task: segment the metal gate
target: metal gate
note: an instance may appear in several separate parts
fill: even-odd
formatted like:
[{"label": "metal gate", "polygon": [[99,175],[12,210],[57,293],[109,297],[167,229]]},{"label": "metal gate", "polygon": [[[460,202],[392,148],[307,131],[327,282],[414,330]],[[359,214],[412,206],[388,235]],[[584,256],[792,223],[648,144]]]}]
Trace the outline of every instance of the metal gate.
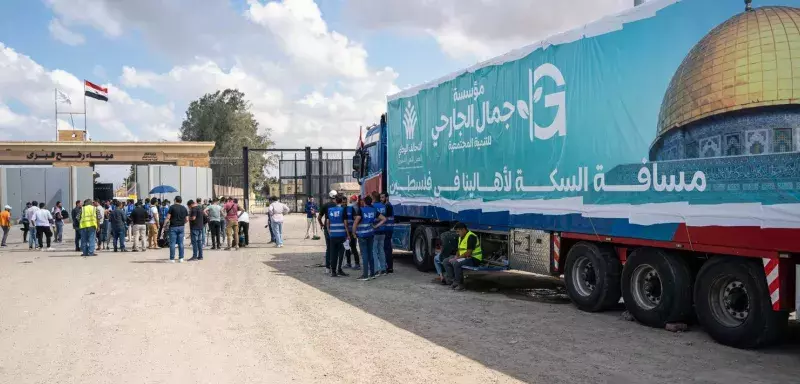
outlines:
[{"label": "metal gate", "polygon": [[243,163],[243,159],[236,157],[210,157],[210,166],[212,170],[212,191],[214,200],[220,197],[232,197],[240,201],[244,201],[244,187],[245,181]]},{"label": "metal gate", "polygon": [[[319,204],[326,201],[328,193],[331,189],[344,187],[343,192],[358,193],[358,187],[357,180],[352,177],[352,159],[355,149],[326,149],[320,148],[313,150],[309,147],[302,149],[250,149],[246,147],[243,150],[243,159],[247,159],[253,152],[260,153],[268,152],[277,156],[277,185],[268,185],[266,189],[262,188],[254,194],[250,193],[251,187],[249,177],[249,172],[242,171],[250,166],[244,163],[238,172],[244,176],[243,195],[261,202],[267,197],[260,191],[267,191],[269,195],[277,195],[283,203],[289,206],[291,212],[303,212],[305,204],[309,196],[314,197]],[[248,202],[251,207],[256,202]]]}]

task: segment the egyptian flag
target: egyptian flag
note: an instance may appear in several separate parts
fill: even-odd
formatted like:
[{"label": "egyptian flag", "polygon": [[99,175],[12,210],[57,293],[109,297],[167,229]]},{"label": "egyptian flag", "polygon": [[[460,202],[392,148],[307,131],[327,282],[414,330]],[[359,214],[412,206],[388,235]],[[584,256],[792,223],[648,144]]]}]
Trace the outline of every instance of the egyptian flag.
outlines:
[{"label": "egyptian flag", "polygon": [[107,102],[108,100],[108,89],[97,85],[89,81],[85,81],[85,96],[93,98],[99,100]]}]

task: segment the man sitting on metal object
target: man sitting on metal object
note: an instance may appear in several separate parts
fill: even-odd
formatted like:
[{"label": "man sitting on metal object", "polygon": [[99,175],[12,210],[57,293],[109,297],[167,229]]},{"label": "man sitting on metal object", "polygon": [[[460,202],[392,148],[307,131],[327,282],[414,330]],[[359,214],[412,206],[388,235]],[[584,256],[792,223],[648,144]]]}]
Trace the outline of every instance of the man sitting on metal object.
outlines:
[{"label": "man sitting on metal object", "polygon": [[459,235],[458,244],[458,254],[457,258],[452,258],[450,262],[443,264],[448,274],[454,276],[453,280],[450,287],[457,290],[464,290],[462,266],[475,266],[481,263],[483,258],[481,246],[479,237],[474,233],[468,230],[466,226],[462,223],[457,223],[454,228]]},{"label": "man sitting on metal object", "polygon": [[438,276],[432,280],[434,283],[438,283],[444,285],[451,285],[447,282],[452,282],[454,277],[453,276],[452,271],[446,271],[444,265],[449,263],[456,255],[458,247],[458,233],[453,230],[442,233],[440,236],[440,244],[437,244],[436,251],[434,258],[434,264]]}]

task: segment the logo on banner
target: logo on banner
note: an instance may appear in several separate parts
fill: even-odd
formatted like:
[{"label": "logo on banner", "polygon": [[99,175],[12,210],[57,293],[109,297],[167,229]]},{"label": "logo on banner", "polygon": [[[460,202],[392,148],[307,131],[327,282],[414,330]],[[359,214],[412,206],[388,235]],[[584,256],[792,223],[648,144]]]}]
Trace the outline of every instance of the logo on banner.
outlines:
[{"label": "logo on banner", "polygon": [[[546,63],[534,69],[529,69],[528,90],[526,99],[497,99],[484,96],[486,92],[484,85],[474,81],[471,89],[453,89],[453,103],[455,107],[439,116],[439,124],[431,129],[432,146],[437,147],[440,135],[446,135],[448,142],[448,150],[478,149],[492,145],[492,134],[482,135],[488,129],[496,131],[503,129],[508,130],[512,128],[512,118],[517,115],[528,123],[530,141],[551,139],[556,136],[567,136],[566,113],[566,82],[560,70],[554,64]],[[534,115],[534,106],[543,100],[544,108],[556,108],[555,115],[547,125],[539,125]],[[545,88],[537,83],[545,77],[549,78],[562,90],[545,94]],[[472,137],[463,137],[465,131],[474,130]],[[468,101],[459,105],[455,105],[460,101]],[[490,88],[489,95],[493,94]]]},{"label": "logo on banner", "polygon": [[403,125],[405,129],[406,137],[407,140],[413,140],[417,122],[417,114],[414,105],[413,106],[409,100],[404,110],[403,119]]}]

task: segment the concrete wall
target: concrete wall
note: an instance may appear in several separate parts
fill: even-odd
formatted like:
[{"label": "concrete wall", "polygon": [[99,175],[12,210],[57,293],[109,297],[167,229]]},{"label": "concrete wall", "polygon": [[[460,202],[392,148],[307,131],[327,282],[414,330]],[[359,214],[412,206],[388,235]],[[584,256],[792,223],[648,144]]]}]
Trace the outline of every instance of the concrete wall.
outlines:
[{"label": "concrete wall", "polygon": [[[94,194],[93,168],[89,167],[0,167],[0,206],[11,205],[13,218],[18,218],[27,201],[44,202],[49,209],[59,200],[66,207],[72,207],[75,200],[92,199]],[[191,199],[212,197],[212,171],[208,168],[165,166],[137,166],[137,195],[146,198],[153,187],[161,185],[169,185],[175,187],[180,192],[163,195],[172,201],[176,195],[181,194],[186,202]]]},{"label": "concrete wall", "polygon": [[18,218],[25,206],[25,203],[31,201],[44,202],[49,209],[58,201],[61,201],[64,206],[71,207],[76,199],[92,198],[93,192],[93,186],[92,169],[88,167],[0,167],[0,206],[8,205],[12,207],[12,214],[14,218]]},{"label": "concrete wall", "polygon": [[[199,197],[203,199],[212,198],[212,172],[210,168],[192,167],[180,167],[165,165],[149,165],[147,166],[137,166],[137,196],[141,197],[145,197],[149,196],[149,191],[157,186],[164,185],[168,185],[173,187],[179,191],[175,193],[164,194],[163,197],[173,201],[176,195],[182,195],[184,203],[191,199],[193,200]],[[160,197],[163,195],[154,195]]]}]

